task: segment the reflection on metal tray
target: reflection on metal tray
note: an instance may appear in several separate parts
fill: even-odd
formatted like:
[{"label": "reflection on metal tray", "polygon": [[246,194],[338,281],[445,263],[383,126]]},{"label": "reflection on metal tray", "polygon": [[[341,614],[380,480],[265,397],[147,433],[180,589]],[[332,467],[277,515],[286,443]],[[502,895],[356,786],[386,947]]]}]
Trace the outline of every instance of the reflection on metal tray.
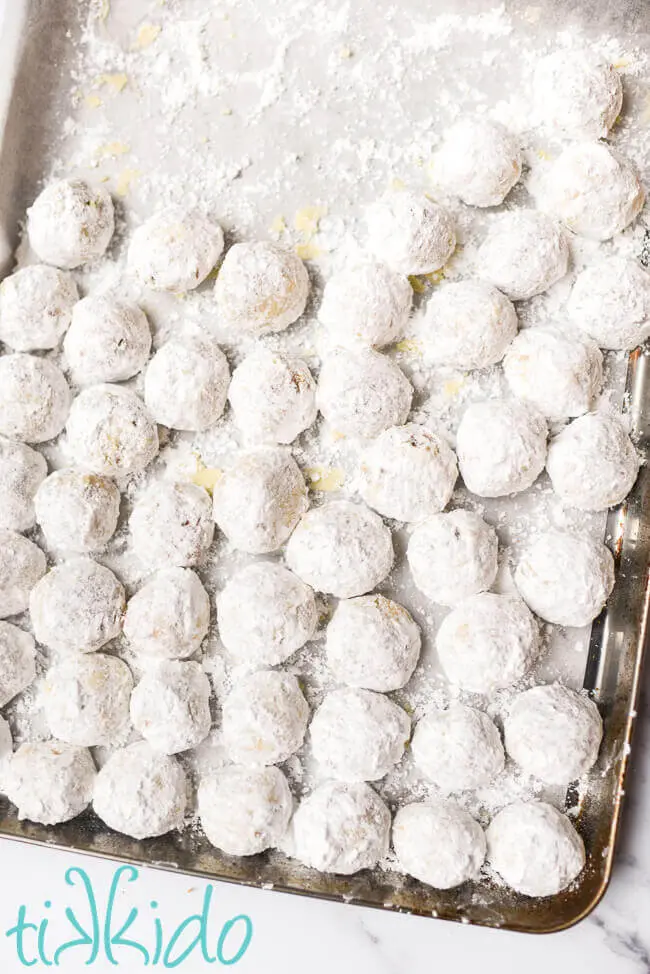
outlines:
[{"label": "reflection on metal tray", "polygon": [[[576,885],[558,896],[537,900],[522,897],[494,883],[466,884],[457,890],[437,891],[418,882],[378,870],[346,877],[318,874],[275,852],[244,859],[223,856],[193,830],[141,842],[113,833],[89,812],[67,824],[52,828],[19,821],[6,800],[0,798],[0,834],[15,839],[190,873],[203,877],[458,921],[530,932],[549,932],[567,927],[588,913],[602,896],[611,873],[644,648],[650,590],[648,583],[648,554],[650,550],[650,470],[643,466],[636,484],[624,506],[610,513],[608,528],[615,544],[619,580],[607,609],[593,627],[584,685],[593,692],[605,719],[605,734],[598,768],[589,776],[588,786],[579,797],[569,789],[567,805],[577,804],[577,824],[588,848],[588,865]],[[648,357],[637,352],[630,357],[627,379],[628,400],[633,432],[641,452],[647,457],[650,444],[650,366]],[[8,201],[6,189],[15,185],[18,162],[6,141],[1,158],[3,182],[0,210],[5,228],[14,226],[23,202],[20,192]],[[22,112],[38,102],[25,79],[30,72],[21,72],[8,118],[14,137]],[[622,30],[647,29],[650,15],[634,4],[623,4],[616,22]],[[60,23],[54,0],[35,0],[41,32],[49,22],[54,50]],[[4,10],[7,20],[2,38],[19,37],[21,4],[7,0]],[[20,144],[29,151],[31,168],[40,148],[26,140]],[[563,6],[551,2],[544,16],[559,16]],[[24,58],[28,56],[35,39],[27,32]],[[35,174],[27,173],[22,179],[28,184]],[[481,9],[486,4],[470,3],[471,9]],[[4,113],[0,86],[0,116]]]}]

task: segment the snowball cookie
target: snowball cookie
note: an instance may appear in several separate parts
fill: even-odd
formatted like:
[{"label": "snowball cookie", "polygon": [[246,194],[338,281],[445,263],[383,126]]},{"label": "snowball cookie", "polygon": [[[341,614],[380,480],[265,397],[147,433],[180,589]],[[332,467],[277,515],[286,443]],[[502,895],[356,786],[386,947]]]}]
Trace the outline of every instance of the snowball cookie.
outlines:
[{"label": "snowball cookie", "polygon": [[46,557],[38,546],[20,534],[0,529],[0,618],[16,615],[26,610],[29,604],[29,593],[46,572]]},{"label": "snowball cookie", "polygon": [[515,596],[489,593],[480,593],[464,600],[444,618],[437,633],[436,644],[439,660],[449,680],[464,690],[485,694],[514,684],[526,674],[538,656],[540,648],[540,635],[537,623],[524,602]]},{"label": "snowball cookie", "polygon": [[411,746],[413,757],[417,767],[426,778],[434,783],[444,794],[455,793],[488,785],[503,769],[505,761],[504,751],[498,729],[490,718],[483,712],[454,702],[447,710],[432,710],[416,724]]},{"label": "snowball cookie", "polygon": [[493,217],[486,237],[478,250],[478,274],[513,300],[523,300],[545,291],[567,273],[569,257],[569,249],[566,235],[560,224],[541,213],[530,210],[512,210]]},{"label": "snowball cookie", "polygon": [[309,505],[307,490],[303,475],[290,453],[286,450],[267,447],[241,453],[215,484],[213,492],[213,512],[214,520],[235,548],[253,554],[269,553],[280,548],[289,537]]},{"label": "snowball cookie", "polygon": [[611,349],[631,350],[644,343],[650,336],[650,276],[636,260],[618,256],[612,256],[587,267],[578,274],[567,303],[566,310],[572,322],[584,333],[602,348]]},{"label": "snowball cookie", "polygon": [[423,194],[406,190],[390,190],[366,209],[367,236],[366,246],[371,253],[397,273],[409,275],[425,274],[438,270],[449,260],[456,246],[456,237],[452,218],[446,210]]},{"label": "snowball cookie", "polygon": [[469,206],[488,207],[500,205],[520,178],[522,161],[517,140],[503,125],[485,118],[475,117],[461,119],[446,132],[441,147],[435,155],[433,175],[436,182],[447,192],[459,198]]},{"label": "snowball cookie", "polygon": [[254,768],[233,766],[221,769],[210,777],[202,778],[198,790],[198,810],[202,828],[209,841],[228,855],[243,856],[256,855],[269,848],[277,846],[286,832],[293,806],[291,793],[286,778],[277,767]]},{"label": "snowball cookie", "polygon": [[53,736],[68,743],[86,747],[112,745],[123,736],[130,726],[129,703],[134,683],[128,666],[120,659],[100,653],[87,655],[73,655],[62,659],[48,671],[43,686],[42,701],[46,719]]},{"label": "snowball cookie", "polygon": [[176,206],[171,206],[155,214],[133,232],[127,256],[129,270],[144,284],[150,288],[175,292],[182,292],[196,288],[204,281],[217,262],[223,250],[224,242],[223,232],[220,226],[192,210],[188,211]]},{"label": "snowball cookie", "polygon": [[96,768],[88,749],[57,741],[24,743],[17,749],[7,767],[3,789],[9,799],[18,809],[18,819],[52,825],[69,821],[81,813],[90,803],[96,778]]},{"label": "snowball cookie", "polygon": [[210,620],[210,603],[208,595],[197,575],[189,569],[176,567],[159,571],[129,600],[124,619],[124,633],[132,648],[136,653],[161,659],[173,659],[190,657],[198,650],[208,631]]},{"label": "snowball cookie", "polygon": [[572,50],[559,50],[539,60],[536,66],[533,81],[535,107],[542,122],[551,130],[557,130],[576,139],[596,139],[605,138],[622,110],[623,90],[620,76],[611,64],[605,63],[594,53],[586,50]]},{"label": "snowball cookie", "polygon": [[420,630],[407,610],[401,605],[377,593],[352,599],[340,600],[326,631],[326,651],[328,664],[336,680],[349,686],[384,692],[389,692],[403,687],[409,680],[417,663],[421,646]]},{"label": "snowball cookie", "polygon": [[222,414],[226,403],[230,375],[227,359],[216,341],[205,335],[187,335],[177,338],[172,338],[157,351],[146,370],[144,382],[144,395],[145,403],[155,421],[173,429],[197,431],[206,429],[214,424]]},{"label": "snowball cookie", "polygon": [[70,408],[70,390],[62,372],[52,361],[25,354],[10,354],[0,357],[0,433],[8,437],[32,443],[41,443],[52,439],[60,433],[66,422]]},{"label": "snowball cookie", "polygon": [[0,717],[0,766],[11,757],[13,750],[13,743],[11,731],[9,723],[3,718]]},{"label": "snowball cookie", "polygon": [[551,805],[536,801],[518,801],[502,809],[492,821],[487,830],[488,862],[508,886],[525,895],[535,897],[554,895],[564,889],[579,875],[585,864],[584,844],[568,818]]},{"label": "snowball cookie", "polygon": [[354,437],[373,437],[392,426],[402,425],[406,420],[410,410],[413,391],[409,381],[399,367],[391,359],[372,349],[353,350],[335,349],[324,359],[319,378],[317,397],[318,407],[330,426],[339,434]]},{"label": "snowball cookie", "polygon": [[397,811],[393,824],[392,835],[395,852],[400,866],[407,874],[437,889],[450,889],[477,878],[486,857],[486,838],[482,828],[463,807],[453,801],[442,799],[431,799],[426,802],[408,804]]},{"label": "snowball cookie", "polygon": [[536,327],[519,332],[506,353],[503,364],[505,377],[514,395],[530,403],[546,416],[554,420],[581,415],[591,409],[601,390],[603,379],[603,357],[597,346],[588,340],[571,337],[555,329]]},{"label": "snowball cookie", "polygon": [[91,474],[75,469],[62,469],[52,473],[40,484],[35,496],[36,518],[44,533],[48,544],[54,549],[76,552],[88,552],[103,549],[116,530],[120,507],[120,492],[112,480],[97,474]]},{"label": "snowball cookie", "polygon": [[273,666],[282,663],[313,637],[318,623],[318,613],[312,589],[282,565],[270,562],[262,561],[250,564],[232,576],[216,598],[217,618],[220,638],[232,658],[238,663]]},{"label": "snowball cookie", "polygon": [[380,347],[394,343],[403,337],[413,298],[413,290],[406,275],[397,273],[384,264],[376,261],[366,260],[343,267],[326,282],[318,317],[336,344],[342,346],[368,345]]},{"label": "snowball cookie", "polygon": [[391,532],[379,517],[363,505],[345,501],[334,501],[309,511],[301,519],[287,546],[286,557],[288,567],[314,589],[344,599],[364,594],[377,586],[389,574],[394,558]]},{"label": "snowball cookie", "polygon": [[310,726],[311,747],[322,777],[345,781],[375,781],[385,776],[401,758],[411,731],[410,719],[404,710],[382,694],[359,688],[345,687],[328,692],[315,713]]},{"label": "snowball cookie", "polygon": [[514,307],[509,299],[496,288],[480,280],[463,280],[442,285],[435,290],[427,305],[425,315],[418,332],[425,358],[434,363],[455,366],[462,369],[485,368],[500,361],[510,343],[517,333],[518,321]]},{"label": "snowball cookie", "polygon": [[33,637],[28,633],[6,622],[0,621],[0,707],[3,707],[32,683],[36,676],[35,661],[35,643]]},{"label": "snowball cookie", "polygon": [[402,521],[420,521],[428,515],[443,510],[451,497],[458,474],[455,454],[444,438],[421,425],[410,423],[404,426],[393,427],[381,433],[363,452],[360,464],[359,492],[366,503],[383,515]]},{"label": "snowball cookie", "polygon": [[159,448],[157,427],[140,398],[128,389],[116,385],[100,384],[84,390],[77,396],[72,405],[66,428],[68,452],[76,463],[94,473],[117,476],[140,473],[145,469],[157,454]]},{"label": "snowball cookie", "polygon": [[407,556],[413,580],[420,591],[433,602],[444,605],[453,605],[469,596],[490,588],[496,576],[498,560],[498,540],[495,530],[478,515],[472,512],[458,509],[447,513],[433,515],[415,527],[408,543]]},{"label": "snowball cookie", "polygon": [[16,351],[27,351],[56,348],[70,324],[72,310],[79,297],[77,287],[71,275],[48,265],[33,265],[24,268],[4,279],[0,285],[0,340]]},{"label": "snowball cookie", "polygon": [[186,774],[175,758],[155,752],[147,742],[141,741],[115,751],[97,775],[93,797],[93,809],[100,819],[111,828],[139,840],[160,835],[183,827],[187,797]]},{"label": "snowball cookie", "polygon": [[191,483],[158,481],[151,484],[134,506],[129,521],[132,548],[142,563],[151,568],[179,567],[195,565],[202,561],[213,539],[214,531],[210,497],[203,488]]},{"label": "snowball cookie", "polygon": [[27,211],[27,227],[30,245],[42,261],[60,268],[71,269],[103,256],[114,233],[114,212],[111,197],[102,187],[93,188],[83,179],[57,181],[47,185]]},{"label": "snowball cookie", "polygon": [[588,625],[600,614],[613,588],[615,579],[614,560],[610,550],[599,541],[561,531],[552,530],[540,535],[523,550],[514,575],[515,582],[521,596],[531,609],[544,620],[558,625],[578,627]]},{"label": "snowball cookie", "polygon": [[267,241],[256,241],[236,244],[229,249],[219,271],[214,290],[217,305],[224,321],[236,330],[254,334],[277,332],[283,331],[301,316],[306,306],[310,284],[307,269],[295,253]]},{"label": "snowball cookie", "polygon": [[295,813],[292,822],[295,857],[306,865],[320,871],[349,875],[364,869],[371,869],[387,855],[389,846],[390,812],[382,800],[370,786],[362,782],[348,783],[330,781],[317,786],[310,795],[302,800]]},{"label": "snowball cookie", "polygon": [[0,528],[18,531],[25,531],[32,527],[35,521],[34,497],[38,487],[47,474],[47,464],[42,455],[24,444],[0,436]]},{"label": "snowball cookie", "polygon": [[145,314],[137,305],[120,300],[109,294],[88,295],[76,304],[72,312],[72,320],[63,344],[64,353],[76,383],[81,386],[105,382],[120,382],[130,378],[142,370],[147,362],[151,347],[151,331]]},{"label": "snowball cookie", "polygon": [[309,717],[309,707],[300,689],[297,679],[290,674],[268,670],[261,670],[244,678],[236,684],[223,703],[222,720],[223,741],[233,761],[248,765],[270,765],[283,762],[302,745]]},{"label": "snowball cookie", "polygon": [[135,728],[156,751],[166,754],[175,754],[197,746],[208,735],[211,726],[210,701],[211,689],[208,678],[199,664],[192,661],[163,660],[155,668],[147,671],[133,691],[130,704],[131,719]]},{"label": "snowball cookie", "polygon": [[555,492],[565,505],[585,510],[603,510],[621,503],[630,491],[637,477],[640,461],[634,446],[620,420],[615,416],[601,412],[585,414],[575,420],[550,440],[547,463],[547,470]]},{"label": "snowball cookie", "polygon": [[504,724],[504,737],[507,753],[526,773],[533,775],[548,784],[566,785],[582,776],[592,768],[597,759],[603,732],[602,722],[597,706],[591,699],[559,684],[537,686],[516,696]]},{"label": "snowball cookie", "polygon": [[544,468],[547,452],[547,425],[542,415],[529,404],[515,400],[494,399],[473,403],[465,410],[457,432],[457,454],[461,474],[468,490],[483,497],[498,497],[524,490],[531,486]]},{"label": "snowball cookie", "polygon": [[259,442],[289,444],[302,432],[312,425],[317,415],[316,396],[316,383],[307,365],[301,360],[259,345],[242,362],[233,372],[228,395],[237,425],[248,441]]},{"label": "snowball cookie", "polygon": [[33,588],[30,597],[30,613],[36,640],[49,648],[63,653],[94,652],[120,634],[125,604],[125,595],[123,586],[109,569],[87,558],[78,558],[55,566]]},{"label": "snowball cookie", "polygon": [[635,218],[643,206],[645,194],[636,171],[628,160],[601,142],[583,142],[569,146],[551,166],[539,187],[538,202],[540,207],[563,221],[575,234],[596,240],[607,240],[627,227]]}]

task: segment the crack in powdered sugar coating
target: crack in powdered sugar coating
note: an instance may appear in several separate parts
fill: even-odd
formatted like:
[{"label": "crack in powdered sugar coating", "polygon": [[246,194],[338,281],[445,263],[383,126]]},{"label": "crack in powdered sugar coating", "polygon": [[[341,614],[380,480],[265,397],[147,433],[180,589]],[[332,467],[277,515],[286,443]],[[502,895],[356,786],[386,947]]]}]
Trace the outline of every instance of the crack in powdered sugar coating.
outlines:
[{"label": "crack in powdered sugar coating", "polygon": [[36,519],[42,530],[49,546],[60,551],[87,552],[103,549],[116,530],[120,508],[120,493],[116,485],[108,478],[70,468],[53,471],[40,485],[35,496]]},{"label": "crack in powdered sugar coating", "polygon": [[431,799],[426,802],[408,804],[398,809],[393,823],[392,832],[393,845],[400,865],[407,874],[437,889],[450,889],[477,878],[485,859],[487,846],[485,834],[479,824],[461,805],[447,799]]},{"label": "crack in powdered sugar coating", "polygon": [[0,707],[4,706],[22,691],[32,684],[36,676],[35,657],[35,642],[31,634],[7,622],[0,621]]},{"label": "crack in powdered sugar coating", "polygon": [[327,280],[318,314],[319,319],[336,345],[353,347],[366,345],[380,347],[392,344],[404,337],[413,299],[413,290],[407,276],[396,272],[383,263],[366,259],[347,264]]},{"label": "crack in powdered sugar coating", "polygon": [[601,260],[595,264],[587,267],[578,274],[567,303],[566,309],[571,321],[584,333],[594,340],[601,348],[631,350],[643,344],[650,335],[650,275],[636,260],[615,255]]},{"label": "crack in powdered sugar coating", "polygon": [[0,527],[10,530],[25,531],[32,527],[35,521],[34,497],[39,486],[47,474],[47,463],[41,454],[24,444],[0,436],[0,495],[2,499],[0,506]]},{"label": "crack in powdered sugar coating", "polygon": [[309,277],[304,264],[295,253],[264,240],[236,244],[229,249],[220,268],[214,288],[215,300],[224,321],[236,332],[258,334],[283,331],[301,316],[306,306],[310,286]]},{"label": "crack in powdered sugar coating", "polygon": [[523,601],[517,597],[490,593],[480,593],[464,600],[443,619],[436,637],[436,648],[440,662],[449,681],[467,691],[485,694],[513,685],[526,675],[538,657],[540,649],[540,632],[534,617]]},{"label": "crack in powdered sugar coating", "polygon": [[57,741],[24,743],[16,750],[9,763],[4,784],[4,789],[10,801],[17,806],[19,819],[50,825],[66,822],[80,814],[90,803],[96,778],[96,769],[90,753],[87,749]]},{"label": "crack in powdered sugar coating", "polygon": [[327,782],[316,787],[309,796],[301,801],[293,817],[292,825],[293,855],[306,865],[319,870],[344,875],[350,875],[362,869],[371,869],[388,853],[391,816],[385,804],[372,788],[364,783]]},{"label": "crack in powdered sugar coating", "polygon": [[49,648],[61,653],[94,652],[120,634],[125,606],[125,595],[123,586],[109,569],[87,558],[78,558],[60,564],[50,570],[33,588],[30,597],[30,613],[36,640]]},{"label": "crack in powdered sugar coating", "polygon": [[600,142],[585,142],[570,146],[551,165],[536,190],[539,207],[565,222],[569,229],[581,236],[600,241],[607,240],[627,227],[635,218],[643,206],[645,194],[637,173],[631,163],[617,152]]},{"label": "crack in powdered sugar coating", "polygon": [[551,805],[536,801],[518,801],[499,811],[486,831],[489,864],[511,888],[527,896],[542,897],[553,895],[566,888],[579,875],[585,864],[585,851],[583,842],[568,818]]},{"label": "crack in powdered sugar coating", "polygon": [[29,595],[35,585],[45,574],[47,565],[45,555],[38,546],[18,533],[7,531],[0,528],[0,619],[23,612],[29,606]]},{"label": "crack in powdered sugar coating", "polygon": [[409,275],[426,274],[439,270],[449,260],[456,246],[456,236],[451,216],[445,209],[422,194],[405,190],[390,190],[378,200],[367,207],[365,213],[367,228],[366,247],[376,257],[398,273]]},{"label": "crack in powdered sugar coating", "polygon": [[32,265],[22,268],[4,279],[0,285],[0,340],[15,351],[20,352],[56,348],[70,324],[73,307],[80,297],[73,277],[66,272],[47,265]]},{"label": "crack in powdered sugar coating", "polygon": [[210,603],[208,595],[197,575],[189,569],[176,567],[159,571],[130,598],[124,618],[124,633],[133,651],[146,656],[163,659],[187,658],[198,650],[208,631],[210,620]]},{"label": "crack in powdered sugar coating", "polygon": [[232,766],[224,768],[201,780],[198,789],[198,810],[202,828],[210,843],[228,855],[247,856],[259,854],[268,848],[277,847],[286,832],[293,806],[291,791],[283,773],[276,767],[253,768]]},{"label": "crack in powdered sugar coating", "polygon": [[17,353],[0,356],[0,433],[8,437],[33,443],[40,443],[52,439],[60,433],[64,426],[69,413],[71,396],[69,387],[60,368],[53,361],[26,354]]},{"label": "crack in powdered sugar coating", "polygon": [[501,290],[512,300],[522,300],[544,292],[567,273],[569,260],[569,249],[567,237],[560,224],[541,213],[530,210],[513,210],[496,215],[488,226],[488,234],[478,250],[476,270],[479,276]]},{"label": "crack in powdered sugar coating", "polygon": [[426,361],[436,364],[452,365],[460,369],[475,369],[488,367],[500,361],[517,332],[518,324],[517,314],[511,301],[494,286],[479,280],[464,280],[441,285],[434,291],[415,330],[416,339]]},{"label": "crack in powdered sugar coating", "polygon": [[434,603],[445,605],[453,605],[470,596],[490,588],[497,574],[498,560],[498,540],[495,530],[474,512],[457,509],[447,513],[433,515],[416,526],[408,542],[407,557],[413,581],[419,590]]},{"label": "crack in powdered sugar coating", "polygon": [[302,517],[287,546],[286,557],[288,567],[314,589],[341,598],[350,598],[367,593],[378,585],[390,572],[394,558],[391,532],[380,517],[363,505],[343,500],[325,504],[308,512]]},{"label": "crack in powdered sugar coating", "polygon": [[240,664],[273,666],[282,663],[313,637],[318,623],[318,613],[313,590],[283,565],[262,561],[248,565],[232,576],[216,597],[217,620],[220,638],[233,660]]},{"label": "crack in powdered sugar coating", "polygon": [[381,433],[361,454],[359,472],[359,491],[366,504],[385,516],[401,521],[419,521],[431,514],[441,511],[450,500],[458,475],[455,453],[444,438],[421,425],[410,423],[404,426],[390,428]]},{"label": "crack in powdered sugar coating", "polygon": [[173,429],[188,430],[203,430],[214,425],[222,414],[226,403],[230,376],[227,359],[218,344],[208,336],[192,334],[170,339],[154,355],[145,372],[144,385],[144,401],[156,422]]},{"label": "crack in powdered sugar coating", "polygon": [[612,65],[601,60],[596,53],[586,50],[573,49],[555,51],[539,60],[534,70],[533,89],[536,110],[542,122],[549,130],[562,132],[573,138],[584,139],[596,139],[605,138],[617,119],[623,103],[623,86],[619,73]]},{"label": "crack in powdered sugar coating", "polygon": [[553,530],[538,535],[520,554],[513,578],[520,594],[531,610],[543,619],[556,625],[577,627],[588,625],[600,614],[614,586],[615,576],[614,559],[609,549],[598,540],[561,531]]},{"label": "crack in powdered sugar coating", "polygon": [[421,645],[420,631],[407,609],[378,593],[339,601],[326,632],[326,651],[328,665],[336,680],[349,686],[384,692],[389,692],[403,687],[411,677],[418,661]]},{"label": "crack in powdered sugar coating", "polygon": [[494,399],[473,403],[465,410],[457,432],[457,455],[461,474],[468,490],[482,497],[498,497],[525,490],[532,485],[544,468],[547,454],[547,426],[544,418],[535,408],[522,401]]},{"label": "crack in powdered sugar coating", "polygon": [[114,233],[114,212],[111,198],[104,188],[91,186],[82,179],[64,180],[48,184],[27,211],[27,229],[31,246],[42,261],[64,269],[72,269],[104,255]]},{"label": "crack in powdered sugar coating", "polygon": [[301,359],[258,345],[233,372],[228,395],[236,423],[246,439],[252,442],[289,444],[302,432],[311,426],[317,416],[316,395],[316,383],[308,367]]},{"label": "crack in powdered sugar coating", "polygon": [[384,695],[364,689],[345,687],[328,692],[314,715],[309,728],[312,754],[318,763],[320,776],[342,781],[376,781],[385,776],[402,757],[411,732],[410,718],[404,710]]},{"label": "crack in powdered sugar coating", "polygon": [[499,732],[493,721],[484,712],[453,702],[446,710],[431,709],[416,725],[411,746],[414,761],[419,770],[445,794],[456,793],[490,784],[504,768],[505,756]]},{"label": "crack in powdered sugar coating", "polygon": [[101,384],[84,389],[72,403],[66,429],[68,455],[78,464],[94,473],[117,476],[142,472],[157,455],[159,448],[157,427],[142,401],[134,392],[117,385]]},{"label": "crack in powdered sugar coating", "polygon": [[133,725],[155,751],[167,754],[176,754],[197,746],[207,737],[211,726],[210,702],[211,689],[209,680],[199,663],[191,661],[164,660],[145,673],[131,694],[130,711]]},{"label": "crack in powdered sugar coating", "polygon": [[213,518],[235,548],[251,554],[263,554],[278,550],[289,537],[309,505],[307,490],[302,472],[289,452],[283,449],[267,447],[241,453],[216,482],[213,492]]},{"label": "crack in powdered sugar coating", "polygon": [[271,765],[283,762],[298,750],[304,739],[309,716],[309,707],[300,689],[297,679],[291,674],[268,670],[260,670],[240,680],[230,692],[223,702],[222,721],[223,742],[232,760],[238,763],[249,765]]},{"label": "crack in powdered sugar coating", "polygon": [[461,119],[445,132],[442,145],[434,157],[432,175],[433,180],[446,192],[461,199],[466,204],[479,207],[488,207],[500,205],[520,178],[522,161],[519,146],[514,136],[500,123],[481,117],[467,117]]},{"label": "crack in powdered sugar coating", "polygon": [[150,568],[183,567],[196,565],[203,560],[214,536],[214,525],[209,494],[203,488],[191,483],[158,481],[150,484],[136,503],[129,519],[132,549],[142,563]]},{"label": "crack in powdered sugar coating", "polygon": [[516,696],[510,705],[509,712],[504,722],[504,740],[508,755],[526,773],[534,776],[545,783],[566,786],[588,772],[597,760],[603,732],[603,723],[596,704],[589,698],[559,684],[534,687]]},{"label": "crack in powdered sugar coating", "polygon": [[602,412],[585,414],[572,422],[550,441],[546,466],[555,492],[565,505],[588,511],[605,510],[622,502],[630,491],[637,477],[640,461],[634,446],[621,422],[617,417]]},{"label": "crack in powdered sugar coating", "polygon": [[137,305],[121,300],[109,294],[90,294],[77,303],[73,309],[71,323],[63,343],[64,354],[76,383],[83,386],[124,381],[140,372],[148,360],[151,347],[151,331],[145,314]]},{"label": "crack in powdered sugar coating", "polygon": [[220,225],[207,219],[195,211],[186,211],[178,207],[170,206],[153,215],[133,232],[127,255],[128,269],[143,284],[153,289],[175,292],[182,292],[196,288],[206,279],[216,264],[223,250],[224,242],[223,232]]},{"label": "crack in powdered sugar coating", "polygon": [[41,699],[47,723],[52,736],[67,743],[85,747],[102,745],[113,746],[124,737],[130,728],[129,705],[133,682],[129,668],[122,660],[102,653],[70,655],[58,661],[48,670],[43,684]]},{"label": "crack in powdered sugar coating", "polygon": [[388,357],[372,349],[351,350],[338,348],[328,354],[323,361],[318,383],[317,400],[320,411],[330,426],[339,434],[352,437],[373,437],[392,426],[402,425],[406,420],[411,407],[413,391],[411,384],[399,367]]},{"label": "crack in powdered sugar coating", "polygon": [[141,741],[115,751],[98,773],[93,794],[93,808],[98,817],[112,829],[139,840],[164,834],[183,827],[187,798],[187,787],[185,773],[176,758],[155,752],[146,741]]},{"label": "crack in powdered sugar coating", "polygon": [[580,415],[590,410],[599,394],[603,383],[603,357],[598,347],[585,336],[570,336],[557,329],[534,327],[520,332],[507,350],[503,365],[505,377],[514,395],[530,403],[548,418],[556,420]]}]

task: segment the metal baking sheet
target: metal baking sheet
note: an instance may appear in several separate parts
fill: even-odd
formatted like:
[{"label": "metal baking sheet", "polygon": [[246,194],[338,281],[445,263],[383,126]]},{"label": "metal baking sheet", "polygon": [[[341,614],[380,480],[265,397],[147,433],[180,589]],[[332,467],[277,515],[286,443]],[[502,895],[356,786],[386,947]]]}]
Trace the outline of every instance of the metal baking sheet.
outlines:
[{"label": "metal baking sheet", "polygon": [[[589,853],[588,864],[578,883],[557,897],[535,900],[520,896],[486,880],[443,893],[390,871],[376,870],[346,877],[318,874],[275,852],[247,859],[223,856],[194,829],[139,843],[110,831],[89,812],[65,825],[50,829],[17,820],[15,810],[0,797],[0,834],[13,838],[233,882],[428,916],[529,932],[547,932],[567,927],[588,913],[602,896],[611,873],[645,641],[650,590],[648,583],[648,555],[650,551],[650,473],[645,465],[626,504],[609,514],[607,530],[616,551],[618,582],[607,609],[592,628],[583,684],[594,693],[605,718],[605,735],[598,769],[589,776],[585,789],[568,791],[565,804],[574,812]],[[56,95],[69,80],[70,39],[79,29],[78,5],[57,0],[7,0],[0,10],[4,63],[0,84],[0,121],[6,121],[0,153],[0,220],[4,239],[0,260],[7,266],[17,242],[17,225],[43,178],[65,117]],[[523,11],[521,29],[539,31],[550,41],[556,29],[591,19],[599,31],[614,31],[636,48],[646,43],[650,16],[644,4],[591,2],[580,4],[506,4],[509,12]],[[650,381],[647,356],[638,352],[630,357],[625,382],[625,400],[637,446],[646,457],[650,443]],[[413,6],[419,23],[441,13],[479,15],[493,8],[491,3],[431,1]],[[136,25],[151,5],[130,3],[128,20]],[[295,187],[278,191],[296,193]]]}]

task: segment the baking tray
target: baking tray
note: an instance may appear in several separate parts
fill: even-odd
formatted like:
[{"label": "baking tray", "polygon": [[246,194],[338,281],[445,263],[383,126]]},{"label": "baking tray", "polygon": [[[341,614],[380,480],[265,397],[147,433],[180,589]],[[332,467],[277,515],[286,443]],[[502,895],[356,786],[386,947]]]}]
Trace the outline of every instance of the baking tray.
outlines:
[{"label": "baking tray", "polygon": [[[139,842],[110,831],[89,812],[62,826],[47,828],[18,820],[14,809],[0,797],[0,835],[17,840],[225,881],[431,917],[535,933],[558,931],[574,924],[590,912],[604,894],[612,871],[646,639],[649,606],[648,557],[650,550],[650,470],[644,465],[626,503],[608,515],[608,532],[615,548],[618,582],[606,610],[593,626],[584,683],[598,702],[606,722],[600,761],[582,793],[569,788],[565,804],[574,814],[588,850],[588,865],[577,883],[556,897],[530,900],[491,882],[467,884],[453,891],[436,891],[414,880],[379,870],[343,877],[316,873],[275,852],[245,859],[223,856],[194,830]],[[6,261],[16,243],[17,222],[40,179],[45,146],[56,122],[46,119],[38,127],[25,124],[44,101],[43,91],[55,90],[66,48],[64,7],[55,0],[0,0],[4,71],[0,84],[0,122],[6,121],[0,156],[0,215],[6,243],[0,259]],[[601,25],[644,36],[650,26],[650,15],[644,4],[592,2],[575,5],[548,3],[535,9],[537,22],[568,24],[572,17],[592,18]],[[645,458],[650,444],[650,367],[647,356],[638,351],[630,356],[626,381],[626,401],[635,440]],[[458,9],[480,11],[488,5],[464,2]],[[433,4],[443,10],[448,4]]]}]

